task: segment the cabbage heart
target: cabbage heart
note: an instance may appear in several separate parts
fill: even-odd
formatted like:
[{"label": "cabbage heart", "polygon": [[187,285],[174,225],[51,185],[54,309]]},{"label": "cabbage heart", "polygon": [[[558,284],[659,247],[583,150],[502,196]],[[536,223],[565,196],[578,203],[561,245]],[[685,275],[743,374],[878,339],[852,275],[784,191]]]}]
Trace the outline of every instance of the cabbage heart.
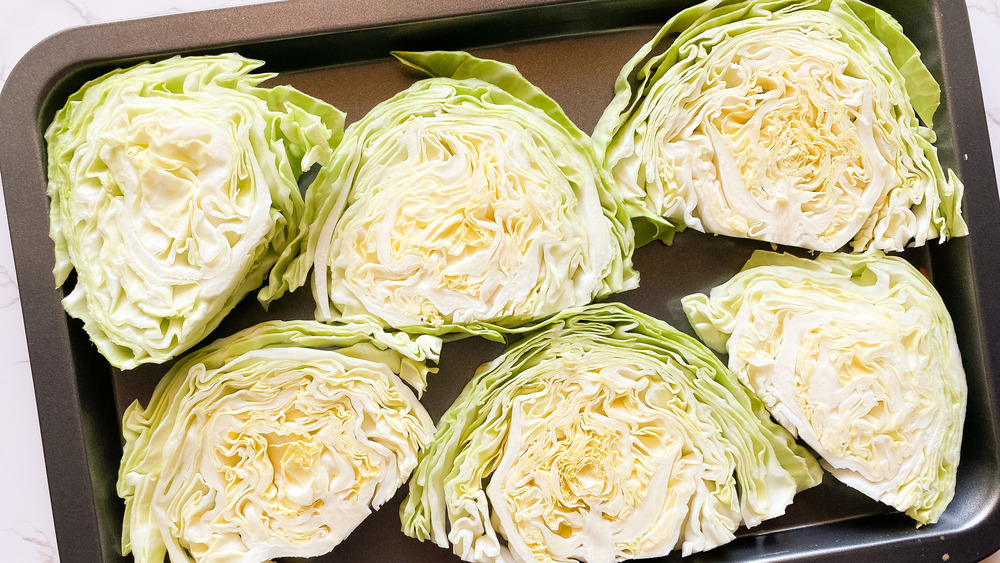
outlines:
[{"label": "cabbage heart", "polygon": [[762,399],[776,420],[820,454],[822,465],[844,483],[911,516],[921,524],[936,522],[954,495],[967,399],[965,375],[951,318],[933,285],[906,261],[876,252],[864,255],[823,254],[812,260],[758,251],[739,274],[707,295],[697,294],[683,298],[684,310],[696,331],[712,348],[729,354],[729,368]]},{"label": "cabbage heart", "polygon": [[608,561],[662,556],[678,548],[686,555],[730,542],[740,524],[751,526],[784,513],[796,492],[820,483],[820,466],[790,435],[768,418],[761,404],[702,344],[659,321],[616,303],[570,309],[529,329],[525,337],[493,362],[484,365],[440,421],[432,444],[422,454],[401,511],[404,534],[448,547],[468,562],[543,562]]},{"label": "cabbage heart", "polygon": [[323,171],[307,198],[308,233],[290,246],[278,267],[284,271],[281,283],[268,288],[270,299],[303,284],[311,267],[317,319],[375,317],[385,325],[420,332],[444,333],[457,330],[495,335],[498,327],[515,325],[636,286],[639,275],[631,268],[632,236],[628,218],[617,199],[610,177],[599,167],[590,139],[571,123],[559,107],[509,65],[452,52],[396,53],[401,60],[432,75],[377,107],[349,128],[332,165]]},{"label": "cabbage heart", "polygon": [[56,247],[55,283],[62,286],[75,268],[76,283],[63,302],[68,314],[83,320],[87,333],[110,363],[125,370],[147,362],[161,363],[186,350],[207,335],[242,298],[261,283],[285,246],[295,237],[304,205],[296,182],[299,175],[315,163],[326,164],[342,132],[343,115],[330,106],[288,87],[261,88],[256,85],[274,75],[249,73],[264,63],[230,55],[174,58],[115,71],[87,83],[68,100],[47,130],[49,194],[51,201],[51,235]]},{"label": "cabbage heart", "polygon": [[[704,2],[677,15],[624,67],[616,86],[616,95],[593,134],[599,154],[612,173],[632,214],[655,223],[667,222],[705,232],[833,252],[849,244],[856,252],[867,249],[898,250],[934,239],[968,234],[961,213],[962,186],[953,172],[944,173],[936,153],[931,122],[941,91],[898,24],[887,13],[853,0],[813,0],[805,2],[782,0]],[[651,55],[660,42],[676,37],[662,54]]]},{"label": "cabbage heart", "polygon": [[118,479],[118,493],[125,501],[122,554],[133,553],[138,563],[161,562],[167,554],[171,562],[214,561],[261,562],[284,556],[308,557],[329,552],[374,510],[391,498],[417,464],[417,452],[431,440],[434,424],[413,393],[400,380],[422,381],[429,369],[425,363],[438,360],[440,341],[426,335],[412,342],[407,336],[390,335],[373,326],[330,326],[311,321],[268,322],[219,341],[181,360],[159,383],[146,409],[136,401],[125,412],[123,423],[125,446]]}]

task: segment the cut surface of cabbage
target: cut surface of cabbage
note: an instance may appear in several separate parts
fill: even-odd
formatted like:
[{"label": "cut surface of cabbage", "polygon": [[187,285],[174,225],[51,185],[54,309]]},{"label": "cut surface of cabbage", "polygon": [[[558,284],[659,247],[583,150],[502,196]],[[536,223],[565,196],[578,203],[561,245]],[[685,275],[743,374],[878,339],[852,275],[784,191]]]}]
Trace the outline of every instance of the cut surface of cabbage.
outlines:
[{"label": "cut surface of cabbage", "polygon": [[199,342],[249,292],[260,285],[285,246],[295,237],[304,205],[296,178],[315,163],[328,164],[343,128],[343,115],[327,104],[285,86],[262,88],[257,85],[274,74],[249,74],[263,62],[230,54],[200,57],[176,57],[109,73],[89,82],[71,96],[47,130],[51,235],[56,251],[55,279],[61,287],[75,269],[75,285],[63,301],[68,314],[83,320],[87,333],[110,363],[125,370],[149,362],[162,363]]},{"label": "cut surface of cabbage", "polygon": [[521,76],[513,66],[459,52],[395,53],[401,61],[432,75],[376,107],[348,129],[331,166],[323,171],[306,199],[308,231],[284,253],[282,282],[268,289],[275,296],[304,284],[311,268],[317,320],[374,316],[386,325],[407,330],[441,333],[458,330],[488,334],[500,326],[512,326],[637,286],[638,274],[631,268],[632,231],[609,176],[598,164],[591,140],[570,121],[555,102]]},{"label": "cut surface of cabbage", "polygon": [[699,336],[716,351],[729,353],[729,368],[764,401],[774,418],[818,453],[825,468],[844,483],[911,516],[920,524],[936,522],[954,495],[968,391],[951,316],[931,283],[905,260],[873,252],[865,255],[821,254],[814,260],[758,251],[739,274],[707,295],[695,294],[683,299],[684,310]]},{"label": "cut surface of cabbage", "polygon": [[312,321],[266,322],[214,343],[180,360],[161,381],[145,409],[136,400],[124,413],[125,446],[117,484],[119,496],[125,499],[123,554],[133,553],[137,563],[160,563],[167,554],[171,563],[220,561],[263,562],[278,557],[309,557],[329,552],[376,508],[391,498],[417,464],[417,452],[431,440],[434,424],[414,394],[400,380],[422,381],[439,354],[440,340],[427,336],[390,335],[371,325],[328,325]]},{"label": "cut surface of cabbage", "polygon": [[423,453],[401,510],[404,534],[451,548],[467,562],[604,561],[661,556],[679,548],[685,554],[706,550],[733,540],[735,529],[783,514],[796,492],[820,483],[820,465],[768,416],[762,405],[702,344],[659,321],[616,303],[573,308],[537,325],[494,362],[483,365],[440,422],[433,442]]},{"label": "cut surface of cabbage", "polygon": [[601,158],[612,173],[632,214],[654,224],[668,223],[709,233],[753,239],[823,251],[836,251],[849,244],[855,252],[870,249],[893,250],[968,233],[961,215],[962,184],[951,170],[944,172],[936,152],[932,118],[939,103],[940,88],[897,22],[889,14],[856,0],[725,0],[699,4],[676,15],[627,64],[616,82],[616,94],[593,134]]}]

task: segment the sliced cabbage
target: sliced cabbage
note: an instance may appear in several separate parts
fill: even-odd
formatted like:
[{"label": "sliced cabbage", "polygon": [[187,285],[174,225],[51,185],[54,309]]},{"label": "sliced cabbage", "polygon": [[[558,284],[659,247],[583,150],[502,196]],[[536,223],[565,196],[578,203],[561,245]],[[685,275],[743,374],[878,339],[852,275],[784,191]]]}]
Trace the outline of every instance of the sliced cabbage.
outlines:
[{"label": "sliced cabbage", "polygon": [[497,337],[497,326],[513,326],[638,285],[638,275],[631,267],[633,233],[608,176],[598,164],[591,140],[572,123],[555,102],[522,77],[513,66],[459,52],[395,53],[401,61],[432,75],[378,106],[349,128],[331,166],[323,171],[306,199],[308,228],[287,251],[275,271],[283,271],[281,283],[271,285],[267,299],[304,284],[311,267],[317,320],[374,317],[386,325],[413,331],[440,333],[458,330]]},{"label": "sliced cabbage", "polygon": [[900,250],[907,245],[968,234],[961,213],[962,185],[952,171],[944,173],[936,153],[932,121],[941,90],[897,22],[889,14],[855,0],[726,0],[701,3],[676,15],[627,63],[616,82],[616,94],[593,134],[600,156],[613,175],[632,214],[655,224],[686,226],[705,232],[834,252],[850,242],[854,251],[869,249]]},{"label": "sliced cabbage", "polygon": [[429,336],[390,335],[373,326],[357,325],[331,326],[312,321],[267,322],[214,343],[180,360],[160,382],[145,410],[136,400],[125,412],[123,423],[125,445],[117,486],[125,505],[122,545],[124,554],[133,553],[137,563],[161,562],[167,553],[172,563],[199,561],[237,561],[255,563],[286,556],[307,557],[326,553],[339,543],[372,511],[391,498],[417,464],[417,452],[431,440],[434,424],[413,393],[399,380],[424,381],[430,361],[437,361],[441,341]]},{"label": "sliced cabbage", "polygon": [[109,73],[88,83],[70,97],[47,130],[51,235],[56,251],[55,279],[60,287],[75,268],[76,284],[63,302],[68,314],[81,319],[93,342],[112,365],[127,369],[143,363],[166,361],[197,343],[249,292],[260,285],[285,246],[295,237],[304,207],[296,179],[315,163],[327,164],[343,129],[343,113],[289,87],[261,88],[257,85],[274,74],[248,74],[263,63],[228,54],[202,57],[177,57]]},{"label": "sliced cabbage", "polygon": [[684,310],[698,334],[715,350],[729,353],[729,368],[764,401],[774,418],[821,456],[823,466],[844,483],[911,516],[921,524],[936,522],[954,495],[967,398],[966,380],[954,329],[946,307],[931,283],[905,260],[873,252],[865,255],[823,254],[812,260],[768,252],[757,252],[739,274],[707,295],[697,294],[683,298]]},{"label": "sliced cabbage", "polygon": [[604,561],[661,556],[677,548],[687,554],[712,548],[732,540],[739,524],[752,526],[783,513],[796,492],[819,483],[822,473],[816,461],[768,416],[762,405],[703,344],[666,324],[616,303],[570,309],[538,325],[496,360],[484,365],[442,418],[432,443],[423,453],[401,510],[404,534],[424,540],[430,539],[470,562]]}]

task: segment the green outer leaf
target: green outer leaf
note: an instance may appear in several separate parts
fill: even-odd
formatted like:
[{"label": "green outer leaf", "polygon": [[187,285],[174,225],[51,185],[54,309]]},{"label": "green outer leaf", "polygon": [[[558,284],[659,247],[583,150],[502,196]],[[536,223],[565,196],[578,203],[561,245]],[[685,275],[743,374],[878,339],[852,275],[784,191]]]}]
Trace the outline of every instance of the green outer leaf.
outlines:
[{"label": "green outer leaf", "polygon": [[[387,363],[408,383],[416,389],[422,391],[427,374],[437,372],[424,364],[437,362],[440,356],[441,340],[427,336],[412,338],[406,334],[386,332],[376,325],[368,323],[329,324],[306,320],[267,321],[215,341],[190,354],[174,365],[162,381],[186,372],[194,365],[201,364],[208,370],[218,369],[233,359],[249,351],[292,346],[321,349],[337,348],[342,353],[360,358],[373,359]],[[161,395],[169,395],[168,385],[161,385],[153,395],[154,399]],[[395,355],[399,360],[388,360]],[[413,376],[403,377],[404,372]]]},{"label": "green outer leaf", "polygon": [[794,478],[796,492],[819,484],[822,474],[814,458],[778,425],[771,421],[763,403],[737,381],[734,376],[703,344],[660,321],[616,302],[569,309],[525,329],[526,335],[494,361],[484,364],[439,422],[433,443],[425,449],[410,482],[410,491],[400,510],[404,534],[423,540],[430,539],[443,548],[449,545],[448,529],[475,498],[481,512],[487,509],[482,491],[503,454],[509,420],[510,398],[546,388],[546,377],[559,375],[544,372],[544,364],[558,354],[560,345],[573,344],[588,352],[601,350],[670,363],[687,368],[685,385],[691,385],[696,395],[716,409],[721,433],[733,444],[742,513],[749,526],[784,512],[784,506],[765,506],[767,467],[776,462]]},{"label": "green outer leaf", "polygon": [[[904,82],[904,88],[916,113],[928,127],[932,127],[934,114],[940,103],[940,86],[921,60],[919,51],[913,43],[906,37],[900,24],[886,12],[857,0],[845,0],[844,6],[867,25],[868,29],[887,49]],[[831,3],[831,8],[838,5]]]},{"label": "green outer leaf", "polygon": [[474,79],[488,82],[529,105],[542,111],[550,118],[558,123],[575,139],[585,144],[590,143],[589,139],[568,117],[554,100],[524,78],[513,65],[493,60],[477,58],[466,52],[456,51],[438,51],[410,52],[396,51],[391,54],[406,65],[426,73],[431,77],[443,77],[458,80]]},{"label": "green outer leaf", "polygon": [[[493,103],[510,105],[536,113],[558,125],[576,150],[589,156],[600,176],[597,183],[599,198],[621,256],[615,259],[596,298],[603,298],[615,292],[638,287],[638,274],[632,267],[634,239],[628,211],[618,196],[612,179],[596,157],[590,138],[572,123],[555,101],[525,79],[512,65],[476,57],[464,52],[435,51],[431,52],[393,52],[401,62],[432,76],[380,104],[359,121],[351,125],[330,166],[322,169],[306,194],[306,210],[300,222],[299,234],[286,249],[273,269],[269,286],[260,291],[259,298],[264,304],[304,285],[315,262],[317,249],[327,244],[330,233],[323,231],[322,225],[336,223],[346,207],[352,204],[356,197],[352,187],[353,177],[365,162],[355,152],[355,146],[366,142],[362,137],[369,127],[374,127],[393,106],[437,84],[450,84],[472,96],[488,96]],[[535,319],[509,317],[493,322],[397,327],[409,333],[441,335],[456,332],[502,342],[511,329]],[[314,281],[312,294],[318,304],[330,297],[319,294]],[[340,314],[331,306],[332,319]],[[667,238],[669,234],[660,228],[659,235]],[[327,319],[318,309],[316,318]]]}]

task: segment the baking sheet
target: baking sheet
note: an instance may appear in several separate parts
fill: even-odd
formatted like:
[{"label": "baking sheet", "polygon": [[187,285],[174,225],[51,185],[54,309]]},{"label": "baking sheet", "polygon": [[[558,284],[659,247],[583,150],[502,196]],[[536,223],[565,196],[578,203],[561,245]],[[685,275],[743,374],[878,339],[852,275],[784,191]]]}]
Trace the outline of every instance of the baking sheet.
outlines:
[{"label": "baking sheet", "polygon": [[[273,82],[291,84],[346,111],[350,123],[373,106],[424,76],[387,57],[390,50],[459,49],[511,63],[557,101],[582,130],[591,131],[612,95],[614,80],[623,64],[674,13],[693,1],[624,1],[544,2],[525,0],[439,3],[391,1],[373,5],[351,0],[338,4],[321,1],[294,1],[78,28],[46,40],[14,70],[0,100],[0,166],[3,176],[61,557],[65,561],[119,561],[122,501],[115,496],[114,485],[120,452],[120,411],[136,398],[145,403],[159,378],[172,364],[143,367],[124,373],[109,367],[89,342],[78,321],[67,318],[58,302],[63,292],[51,289],[52,247],[48,234],[41,132],[68,95],[88,80],[116,67],[177,54],[236,52],[268,61],[263,70],[281,73]],[[828,559],[971,561],[993,552],[1000,544],[1000,468],[997,441],[996,379],[990,368],[1000,357],[1000,303],[990,297],[999,288],[1000,264],[994,254],[1000,211],[965,5],[962,0],[914,1],[871,2],[896,16],[945,90],[935,124],[943,166],[955,168],[966,185],[966,216],[972,236],[905,252],[904,257],[930,273],[954,317],[969,381],[970,398],[956,498],[938,524],[917,529],[909,519],[825,476],[823,485],[799,494],[787,514],[746,532],[735,542],[685,561],[770,561]],[[686,294],[707,290],[735,274],[754,250],[770,244],[701,234],[690,230],[679,233],[670,247],[655,243],[638,250],[634,259],[641,276],[640,289],[614,297],[690,333],[678,300]],[[405,537],[399,531],[398,508],[405,489],[330,554],[316,561],[458,561],[449,551]],[[438,374],[432,376],[422,400],[435,420],[447,408],[478,366],[501,352],[500,345],[473,338],[445,345]],[[208,341],[270,318],[312,318],[313,301],[306,287],[263,310],[251,296],[229,315]]]}]

